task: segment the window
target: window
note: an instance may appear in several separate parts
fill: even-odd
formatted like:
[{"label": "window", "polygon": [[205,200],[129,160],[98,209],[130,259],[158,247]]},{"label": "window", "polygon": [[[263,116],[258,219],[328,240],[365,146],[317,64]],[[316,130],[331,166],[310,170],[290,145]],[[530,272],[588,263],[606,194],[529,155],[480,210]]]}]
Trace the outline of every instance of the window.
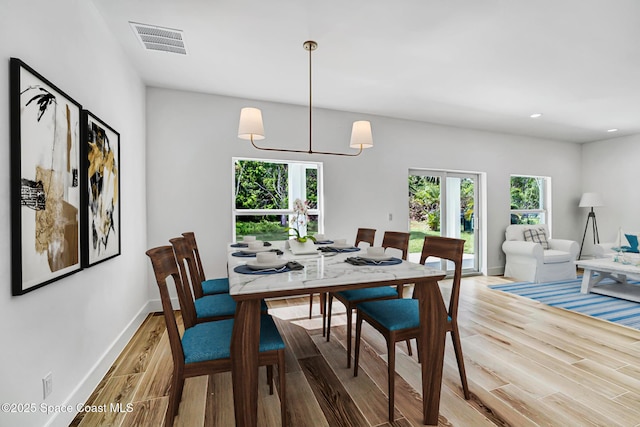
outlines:
[{"label": "window", "polygon": [[232,208],[233,232],[236,240],[245,235],[254,235],[260,240],[286,240],[291,232],[286,230],[293,218],[295,199],[306,202],[308,207],[309,221],[300,227],[301,234],[316,234],[322,227],[322,163],[308,162],[309,163],[273,160],[243,159],[233,158],[234,171]]},{"label": "window", "polygon": [[550,177],[521,176],[512,175],[510,188],[511,196],[511,224],[549,224],[550,220],[550,208],[551,192]]}]

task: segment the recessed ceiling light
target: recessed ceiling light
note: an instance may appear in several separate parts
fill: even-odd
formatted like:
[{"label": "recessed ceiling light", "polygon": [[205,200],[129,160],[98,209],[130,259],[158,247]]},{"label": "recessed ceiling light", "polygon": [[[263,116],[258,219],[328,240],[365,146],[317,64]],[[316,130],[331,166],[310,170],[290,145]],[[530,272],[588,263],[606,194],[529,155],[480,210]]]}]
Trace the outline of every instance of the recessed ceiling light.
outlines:
[{"label": "recessed ceiling light", "polygon": [[544,114],[540,113],[533,113],[535,114],[531,114],[530,117],[533,118],[538,118],[542,116]]},{"label": "recessed ceiling light", "polygon": [[607,132],[616,132],[619,130],[616,128],[611,128],[613,129],[608,129]]}]

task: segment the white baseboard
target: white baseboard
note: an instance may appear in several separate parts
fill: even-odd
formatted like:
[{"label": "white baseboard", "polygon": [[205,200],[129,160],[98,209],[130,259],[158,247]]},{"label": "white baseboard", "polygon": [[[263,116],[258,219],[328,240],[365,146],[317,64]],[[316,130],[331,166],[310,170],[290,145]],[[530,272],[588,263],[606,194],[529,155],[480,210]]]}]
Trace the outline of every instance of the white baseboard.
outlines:
[{"label": "white baseboard", "polygon": [[[149,301],[144,305],[115,340],[107,349],[82,380],[71,393],[62,405],[71,405],[75,407],[79,402],[86,402],[104,376],[112,366],[114,362],[131,339],[134,334],[150,312],[156,311],[153,307],[153,301]],[[45,427],[68,427],[75,417],[75,413],[56,412],[45,425]]]}]

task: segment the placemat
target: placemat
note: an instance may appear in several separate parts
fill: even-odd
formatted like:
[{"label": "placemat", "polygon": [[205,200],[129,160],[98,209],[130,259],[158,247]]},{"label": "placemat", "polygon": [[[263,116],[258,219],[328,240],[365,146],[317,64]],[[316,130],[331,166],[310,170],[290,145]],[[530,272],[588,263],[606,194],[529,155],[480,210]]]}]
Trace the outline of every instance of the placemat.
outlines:
[{"label": "placemat", "polygon": [[[249,244],[245,243],[238,242],[230,245],[231,247],[240,248],[247,248]],[[263,246],[269,246],[273,245],[269,242],[265,241],[264,243],[263,241]]]}]

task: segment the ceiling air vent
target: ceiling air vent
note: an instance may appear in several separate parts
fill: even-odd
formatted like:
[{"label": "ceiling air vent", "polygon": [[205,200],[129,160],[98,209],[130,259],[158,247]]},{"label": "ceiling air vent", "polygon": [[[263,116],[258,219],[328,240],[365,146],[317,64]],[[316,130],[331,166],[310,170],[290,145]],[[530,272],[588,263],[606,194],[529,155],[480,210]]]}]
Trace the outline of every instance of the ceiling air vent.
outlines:
[{"label": "ceiling air vent", "polygon": [[137,37],[145,49],[159,51],[174,53],[185,55],[187,54],[182,30],[178,30],[151,25],[129,22],[133,29]]}]

